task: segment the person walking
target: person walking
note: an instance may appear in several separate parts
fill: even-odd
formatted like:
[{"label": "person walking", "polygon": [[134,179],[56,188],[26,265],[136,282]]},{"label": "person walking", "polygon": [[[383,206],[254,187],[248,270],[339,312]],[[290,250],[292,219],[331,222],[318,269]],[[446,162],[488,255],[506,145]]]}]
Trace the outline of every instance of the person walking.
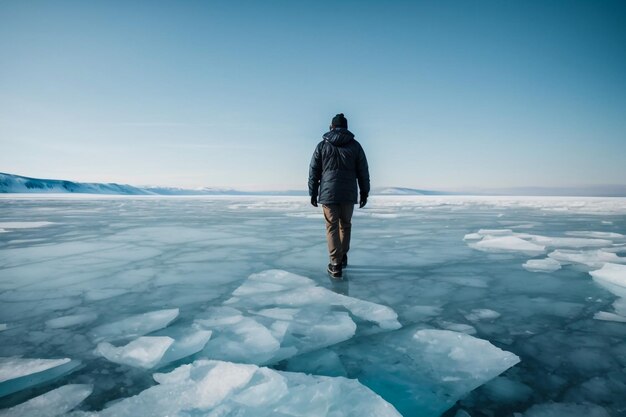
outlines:
[{"label": "person walking", "polygon": [[[370,188],[370,182],[368,165],[365,153],[362,147],[354,138],[354,134],[348,130],[348,122],[343,113],[339,113],[332,119],[329,131],[323,135],[323,139],[316,147],[311,160],[309,171],[308,187],[312,205],[318,208],[318,203],[322,204],[326,227],[326,232],[330,261],[327,270],[330,276],[334,278],[341,278],[343,269],[348,265],[347,254],[350,248],[351,228],[351,222],[354,206],[358,202],[360,209],[366,205]],[[357,182],[360,194],[357,191]]]}]

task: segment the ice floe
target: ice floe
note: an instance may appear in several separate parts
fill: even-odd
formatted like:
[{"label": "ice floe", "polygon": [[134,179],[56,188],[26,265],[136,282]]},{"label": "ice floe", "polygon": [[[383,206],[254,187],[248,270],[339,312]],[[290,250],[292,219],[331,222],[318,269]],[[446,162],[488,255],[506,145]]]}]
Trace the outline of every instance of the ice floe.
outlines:
[{"label": "ice floe", "polygon": [[603,249],[595,250],[572,250],[561,249],[552,252],[548,254],[548,257],[557,261],[561,264],[578,264],[587,266],[591,268],[601,268],[606,263],[626,263],[626,257],[619,257],[616,253],[607,251]]},{"label": "ice floe", "polygon": [[152,368],[159,362],[165,353],[174,342],[174,339],[166,336],[143,336],[123,346],[116,347],[105,341],[97,345],[96,352],[112,362],[145,368]]},{"label": "ice floe", "polygon": [[80,362],[68,358],[56,359],[44,359],[11,357],[0,357],[0,397],[13,393],[38,384],[58,378],[71,372],[80,366]]},{"label": "ice floe", "polygon": [[0,410],[0,417],[54,417],[63,415],[73,409],[92,393],[94,387],[89,384],[71,384],[65,385],[33,398],[23,403],[7,409]]},{"label": "ice floe", "polygon": [[589,272],[589,273],[597,283],[601,285],[619,297],[626,297],[626,265],[607,263],[600,269]]},{"label": "ice floe", "polygon": [[88,415],[104,417],[136,417],[138,412],[151,417],[182,415],[206,415],[217,416],[236,415],[242,417],[299,416],[354,416],[401,417],[399,413],[379,396],[355,380],[339,377],[325,377],[278,371],[253,365],[210,360],[198,360],[190,364],[181,366],[168,373],[153,375],[158,384],[135,396],[121,400],[99,412]]},{"label": "ice floe", "polygon": [[87,313],[81,314],[71,315],[59,317],[53,319],[47,320],[45,324],[49,328],[55,329],[60,328],[64,328],[76,326],[83,324],[89,323],[97,319],[98,315],[95,313]]},{"label": "ice floe", "polygon": [[0,222],[0,229],[22,229],[37,228],[51,225],[56,223],[47,221],[16,221],[12,222]]},{"label": "ice floe", "polygon": [[493,320],[498,318],[502,315],[498,312],[490,309],[472,309],[471,312],[465,315],[466,319],[470,321]]},{"label": "ice floe", "polygon": [[223,306],[209,308],[194,321],[197,325],[214,332],[213,337],[202,352],[209,358],[257,364],[270,364],[300,354],[323,348],[346,340],[357,334],[367,334],[400,328],[397,314],[389,307],[339,294],[319,286],[311,279],[281,270],[270,270],[252,275],[232,293],[232,297],[224,302]]},{"label": "ice floe", "polygon": [[90,335],[94,341],[114,341],[135,338],[163,328],[165,327],[177,317],[179,313],[179,308],[171,309],[159,310],[131,316],[115,322],[101,325],[93,329],[90,333]]},{"label": "ice floe", "polygon": [[559,261],[551,258],[546,258],[542,259],[531,259],[525,262],[522,266],[527,270],[533,272],[553,272],[557,270],[561,269],[561,265]]},{"label": "ice floe", "polygon": [[344,346],[337,346],[336,351],[349,377],[354,377],[393,404],[403,415],[438,416],[453,405],[460,398],[477,387],[497,376],[519,362],[519,358],[514,354],[500,349],[487,341],[456,331],[432,329],[403,329],[397,331],[370,336],[359,343],[348,343]]},{"label": "ice floe", "polygon": [[519,252],[530,255],[537,255],[545,252],[545,246],[534,243],[520,238],[516,236],[494,236],[488,235],[483,237],[480,241],[469,245],[476,249],[491,252]]}]

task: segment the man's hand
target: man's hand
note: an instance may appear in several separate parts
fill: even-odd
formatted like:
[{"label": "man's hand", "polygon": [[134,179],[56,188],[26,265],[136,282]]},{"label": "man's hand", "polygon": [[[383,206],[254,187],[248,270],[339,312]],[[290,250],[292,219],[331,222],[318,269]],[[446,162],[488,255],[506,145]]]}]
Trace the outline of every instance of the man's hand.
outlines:
[{"label": "man's hand", "polygon": [[366,195],[361,195],[359,204],[359,208],[363,208],[367,203],[368,196]]},{"label": "man's hand", "polygon": [[317,196],[311,196],[311,203],[314,207],[318,207],[317,198]]}]

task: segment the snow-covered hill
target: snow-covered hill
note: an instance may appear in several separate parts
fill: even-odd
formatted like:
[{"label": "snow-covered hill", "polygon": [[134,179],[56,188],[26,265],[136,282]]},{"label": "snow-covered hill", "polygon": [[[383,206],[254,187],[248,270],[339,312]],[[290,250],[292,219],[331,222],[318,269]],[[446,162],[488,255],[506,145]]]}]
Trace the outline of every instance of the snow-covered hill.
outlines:
[{"label": "snow-covered hill", "polygon": [[0,173],[0,193],[78,193],[101,194],[145,195],[154,193],[144,189],[124,184],[108,183],[83,183],[64,180],[33,178],[3,173]]},{"label": "snow-covered hill", "polygon": [[[189,189],[173,187],[140,187],[123,184],[109,183],[85,183],[63,180],[34,178],[4,173],[0,173],[0,193],[76,193],[99,194],[144,195],[265,195],[288,196],[306,196],[307,192],[303,190],[269,191],[244,191],[233,189],[214,187],[207,187],[196,189]],[[371,195],[432,195],[447,194],[436,191],[395,187],[386,187],[382,188],[373,188]]]}]

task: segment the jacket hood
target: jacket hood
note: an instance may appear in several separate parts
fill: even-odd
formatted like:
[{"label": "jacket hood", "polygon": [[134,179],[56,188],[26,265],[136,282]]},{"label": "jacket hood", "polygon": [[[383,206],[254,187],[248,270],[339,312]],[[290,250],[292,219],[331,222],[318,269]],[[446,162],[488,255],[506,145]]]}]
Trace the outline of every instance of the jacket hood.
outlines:
[{"label": "jacket hood", "polygon": [[340,147],[346,145],[354,139],[354,134],[349,131],[348,129],[344,128],[334,128],[328,132],[323,135],[323,139],[327,141],[333,145]]}]

